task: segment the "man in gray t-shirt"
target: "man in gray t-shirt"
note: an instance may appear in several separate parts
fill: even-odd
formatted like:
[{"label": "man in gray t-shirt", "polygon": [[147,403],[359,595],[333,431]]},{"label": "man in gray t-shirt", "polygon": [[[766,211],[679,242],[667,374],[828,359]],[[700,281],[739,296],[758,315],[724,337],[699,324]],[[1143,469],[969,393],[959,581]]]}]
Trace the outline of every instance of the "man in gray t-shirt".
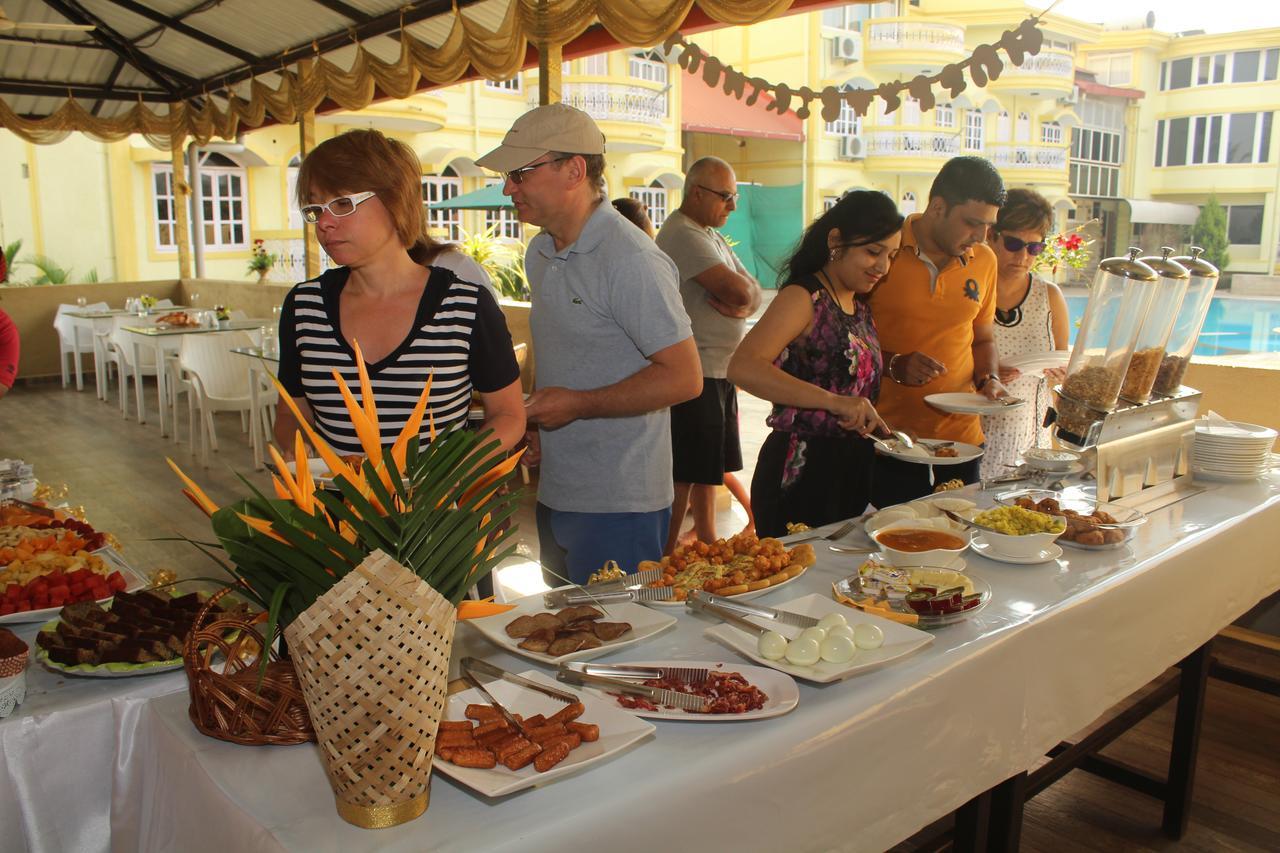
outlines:
[{"label": "man in gray t-shirt", "polygon": [[736,390],[726,377],[728,363],[745,332],[745,319],[760,306],[761,289],[717,230],[736,207],[736,177],[731,166],[719,158],[707,157],[696,161],[687,172],[682,206],[665,220],[656,238],[659,247],[676,263],[681,281],[680,293],[690,319],[704,378],[700,397],[672,407],[671,420],[675,489],[666,549],[669,554],[676,546],[687,509],[692,505],[696,538],[709,543],[716,540],[715,487],[721,484],[736,485],[731,472],[743,469],[739,438]]},{"label": "man in gray t-shirt", "polygon": [[668,527],[673,490],[668,406],[694,397],[701,388],[701,373],[687,315],[679,302],[675,265],[640,231],[609,205],[602,196],[604,137],[588,115],[564,104],[544,105],[518,118],[499,148],[476,161],[483,167],[505,173],[504,193],[510,196],[520,219],[543,229],[530,243],[524,260],[532,294],[531,322],[537,389],[525,403],[529,422],[539,428],[530,435],[530,458],[541,461],[537,514],[541,563],[579,584],[611,558],[630,573],[641,560],[660,558]]}]

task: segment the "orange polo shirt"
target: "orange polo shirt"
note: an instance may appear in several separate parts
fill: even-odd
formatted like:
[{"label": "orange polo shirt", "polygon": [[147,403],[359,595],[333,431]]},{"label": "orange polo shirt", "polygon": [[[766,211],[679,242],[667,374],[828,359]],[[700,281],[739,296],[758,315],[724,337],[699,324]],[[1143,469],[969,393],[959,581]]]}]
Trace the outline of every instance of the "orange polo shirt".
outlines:
[{"label": "orange polo shirt", "polygon": [[894,353],[922,352],[945,365],[948,372],[923,386],[908,387],[889,380],[887,360],[876,409],[891,427],[913,429],[921,438],[938,438],[980,445],[984,441],[979,416],[943,413],[924,402],[924,396],[937,393],[974,391],[973,324],[993,324],[996,304],[996,257],[986,244],[977,244],[960,257],[950,259],[940,270],[932,287],[930,267],[919,255],[914,226],[921,216],[909,216],[903,228],[901,249],[890,270],[871,295],[870,305],[883,350]]}]

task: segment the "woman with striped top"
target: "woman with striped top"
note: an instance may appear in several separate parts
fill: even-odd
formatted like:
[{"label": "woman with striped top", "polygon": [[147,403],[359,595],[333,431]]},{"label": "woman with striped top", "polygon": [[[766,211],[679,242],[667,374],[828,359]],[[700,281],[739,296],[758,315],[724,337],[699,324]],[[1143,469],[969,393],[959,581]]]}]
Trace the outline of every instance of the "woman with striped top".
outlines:
[{"label": "woman with striped top", "polygon": [[[430,374],[432,381],[429,408],[436,430],[448,430],[466,423],[473,390],[478,391],[485,409],[484,428],[492,428],[506,451],[524,436],[525,422],[518,368],[503,315],[487,287],[461,280],[453,270],[437,263],[449,247],[426,236],[418,160],[409,147],[370,129],[345,133],[318,145],[305,159],[298,174],[298,200],[306,221],[315,225],[317,240],[338,267],[294,287],[285,299],[280,324],[280,380],[303,414],[340,455],[363,453],[332,373],[336,369],[360,400],[354,345],[358,343],[367,365],[378,410],[383,443],[389,447],[405,424]],[[285,454],[292,453],[297,422],[283,400],[276,411],[275,440]],[[421,439],[426,442],[429,419],[423,419]]]}]

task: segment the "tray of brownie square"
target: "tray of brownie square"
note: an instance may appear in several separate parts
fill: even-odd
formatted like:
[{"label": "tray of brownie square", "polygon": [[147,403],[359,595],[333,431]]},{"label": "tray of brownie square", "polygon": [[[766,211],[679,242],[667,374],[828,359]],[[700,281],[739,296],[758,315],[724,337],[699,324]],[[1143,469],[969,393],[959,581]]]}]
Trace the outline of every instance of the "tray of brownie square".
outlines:
[{"label": "tray of brownie square", "polygon": [[[118,593],[108,608],[91,601],[65,606],[56,619],[42,626],[36,638],[36,659],[48,669],[73,676],[97,678],[117,678],[155,674],[181,668],[183,643],[205,599],[197,593],[177,594],[159,589],[134,593]],[[215,605],[215,612],[244,605],[226,606]]]}]

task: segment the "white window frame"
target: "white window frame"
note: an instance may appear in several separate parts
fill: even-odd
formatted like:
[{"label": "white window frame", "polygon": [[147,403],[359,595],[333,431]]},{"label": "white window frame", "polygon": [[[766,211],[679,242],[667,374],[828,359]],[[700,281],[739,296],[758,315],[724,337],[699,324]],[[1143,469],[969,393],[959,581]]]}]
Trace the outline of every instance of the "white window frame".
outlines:
[{"label": "white window frame", "polygon": [[1050,121],[1041,123],[1041,143],[1048,145],[1057,145],[1062,143],[1063,139],[1063,129],[1057,121]]},{"label": "white window frame", "polygon": [[935,127],[939,129],[955,129],[955,108],[950,104],[937,104],[933,110]]},{"label": "white window frame", "polygon": [[1014,126],[1014,142],[1021,143],[1031,143],[1031,120],[1028,112],[1022,111],[1017,114]]},{"label": "white window frame", "polygon": [[1006,109],[996,113],[995,141],[1001,143],[1008,143],[1012,142],[1013,132],[1013,125],[1012,118]]},{"label": "white window frame", "polygon": [[486,89],[506,94],[520,95],[523,94],[523,88],[522,75],[519,74],[506,80],[496,81],[486,79],[484,85]]},{"label": "white window frame", "polygon": [[922,114],[919,100],[911,96],[907,96],[902,99],[902,105],[899,111],[899,117],[900,124],[907,126],[917,126],[921,124]]},{"label": "white window frame", "polygon": [[828,196],[823,196],[823,212],[831,210],[839,201],[842,196]]},{"label": "white window frame", "polygon": [[908,216],[917,212],[918,208],[918,202],[915,193],[911,191],[905,191],[902,195],[901,201],[899,205],[899,213],[904,216]]},{"label": "white window frame", "polygon": [[[486,209],[484,219],[486,231],[497,226],[493,236],[498,239],[517,240],[523,240],[523,232],[522,225],[514,208],[500,208],[496,209]],[[486,186],[501,185],[504,180],[497,178],[486,179]]]},{"label": "white window frame", "polygon": [[1120,52],[1094,54],[1089,57],[1088,67],[1094,74],[1099,83],[1111,86],[1130,86],[1133,78],[1133,53],[1127,52]]},{"label": "white window frame", "polygon": [[985,117],[981,110],[975,109],[970,109],[965,111],[965,127],[962,142],[962,150],[980,152],[984,150],[985,134]]},{"label": "white window frame", "polygon": [[461,194],[461,178],[455,175],[423,175],[422,180],[422,194],[428,229],[435,232],[443,231],[444,239],[455,242],[462,239],[462,227],[461,210],[457,209],[435,210],[430,205],[454,198]]},{"label": "white window frame", "polygon": [[[203,152],[200,156],[200,200],[202,208],[202,224],[205,229],[203,245],[208,249],[229,251],[246,249],[250,241],[248,214],[249,205],[247,171],[243,166],[206,165],[207,161],[215,155],[234,162],[232,158],[218,152]],[[224,239],[223,228],[228,227],[234,230],[238,225],[242,239]],[[230,205],[229,215],[224,214],[223,204]],[[238,205],[240,215],[235,217],[235,209]],[[233,190],[233,185],[238,185],[238,192]]]},{"label": "white window frame", "polygon": [[581,60],[581,74],[588,76],[608,76],[609,57],[607,53],[601,53],[586,57]]},{"label": "white window frame", "polygon": [[[1228,113],[1188,116],[1187,157],[1185,164],[1170,167],[1168,160],[1172,121],[1183,116],[1159,119],[1156,124],[1158,146],[1154,152],[1153,162],[1157,168],[1180,168],[1186,166],[1228,165],[1232,166],[1270,165],[1269,150],[1264,150],[1263,141],[1267,113],[1272,113],[1271,135],[1276,133],[1274,111],[1263,110],[1255,113],[1254,134],[1250,159],[1240,163],[1229,163],[1228,158],[1231,120],[1233,116],[1251,112]],[[1215,146],[1210,132],[1206,131],[1199,163],[1196,159],[1195,140],[1197,119],[1205,119],[1207,129],[1215,119],[1220,120],[1220,132]]]},{"label": "white window frame", "polygon": [[668,66],[655,51],[643,51],[638,53],[631,54],[628,58],[628,76],[632,79],[636,79],[659,84],[665,86],[668,81]]},{"label": "white window frame", "polygon": [[305,222],[302,216],[297,197],[297,182],[300,171],[301,159],[300,155],[295,155],[289,162],[286,169],[286,187],[288,215],[288,227],[293,230],[301,230],[305,228]]},{"label": "white window frame", "polygon": [[[177,250],[176,231],[177,225],[172,164],[157,163],[152,165],[152,214],[155,224],[153,231],[154,244],[156,249],[163,252],[173,252]],[[161,234],[162,226],[168,225],[171,242],[165,242]],[[162,215],[161,204],[167,201],[168,217]],[[165,186],[162,192],[157,187],[157,180],[161,180]]]},{"label": "white window frame", "polygon": [[[828,134],[841,137],[850,136],[860,136],[862,132],[862,116],[858,115],[855,109],[843,98],[840,103],[840,111],[836,120],[825,123],[825,130]],[[851,88],[846,84],[840,88],[841,93],[847,91]]]},{"label": "white window frame", "polygon": [[651,222],[655,230],[660,229],[668,214],[668,190],[660,185],[647,187],[634,187],[628,190],[628,195],[645,206]]},{"label": "white window frame", "polygon": [[[1260,246],[1265,239],[1266,223],[1266,209],[1265,204],[1255,202],[1255,203],[1228,204],[1222,206],[1225,208],[1227,223],[1228,244],[1234,246]],[[1261,207],[1263,210],[1263,222],[1260,231],[1260,237],[1258,242],[1254,243],[1231,243],[1229,238],[1230,230],[1231,216],[1232,208],[1245,207],[1256,208]]]}]

